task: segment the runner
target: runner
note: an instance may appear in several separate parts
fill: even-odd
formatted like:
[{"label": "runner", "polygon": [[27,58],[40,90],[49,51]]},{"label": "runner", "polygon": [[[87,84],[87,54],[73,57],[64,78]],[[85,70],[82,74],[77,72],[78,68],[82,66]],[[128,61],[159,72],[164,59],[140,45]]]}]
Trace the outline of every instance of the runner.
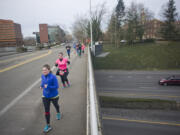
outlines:
[{"label": "runner", "polygon": [[84,43],[83,42],[82,44],[82,48],[81,46],[82,52],[84,55],[85,47]]},{"label": "runner", "polygon": [[78,45],[78,50],[79,56],[81,56],[81,52],[82,46],[80,42]]},{"label": "runner", "polygon": [[68,87],[70,86],[70,84],[67,77],[69,73],[67,66],[67,64],[70,64],[70,61],[67,60],[69,59],[63,58],[63,54],[61,51],[59,54],[59,59],[56,60],[55,66],[57,67],[58,65],[58,71],[57,69],[56,75],[58,75],[62,78],[61,79],[63,86],[64,89],[66,86],[66,82]]},{"label": "runner", "polygon": [[50,66],[47,64],[43,66],[41,79],[42,79],[40,88],[43,89],[43,93],[42,100],[44,105],[45,113],[46,125],[44,129],[44,132],[48,132],[52,129],[50,125],[50,103],[52,102],[55,108],[57,113],[56,116],[57,120],[61,120],[60,107],[58,103],[59,98],[58,89],[59,88],[58,81],[55,75],[53,75],[50,69]]},{"label": "runner", "polygon": [[75,51],[75,53],[77,53],[76,44],[75,42],[73,45],[73,47]]},{"label": "runner", "polygon": [[71,46],[69,45],[66,46],[67,53],[69,57],[70,60],[70,54]]},{"label": "runner", "polygon": [[78,57],[79,54],[79,43],[77,43],[76,46],[76,53]]}]

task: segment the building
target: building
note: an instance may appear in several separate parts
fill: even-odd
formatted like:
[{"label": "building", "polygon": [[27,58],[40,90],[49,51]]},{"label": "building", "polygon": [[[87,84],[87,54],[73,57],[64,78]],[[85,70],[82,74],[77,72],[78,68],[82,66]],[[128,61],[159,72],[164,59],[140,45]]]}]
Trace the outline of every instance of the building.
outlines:
[{"label": "building", "polygon": [[23,45],[23,38],[21,30],[21,25],[13,22],[12,20],[6,20],[0,19],[0,47],[12,47],[19,46]]},{"label": "building", "polygon": [[40,38],[40,43],[48,43],[49,42],[48,35],[48,25],[46,24],[39,24],[39,28]]},{"label": "building", "polygon": [[154,39],[159,40],[157,39],[162,39],[162,38],[160,34],[160,30],[162,23],[160,20],[154,19],[153,20],[149,20],[144,23],[144,29],[145,31],[144,32],[143,39]]},{"label": "building", "polygon": [[58,26],[48,26],[49,42],[53,43],[54,42],[59,42],[61,38],[60,32],[61,34],[60,27]]},{"label": "building", "polygon": [[39,31],[40,39],[40,43],[52,43],[57,42],[55,43],[59,42],[62,42],[64,37],[65,37],[65,34],[63,30],[57,25],[53,26],[49,26],[48,24],[39,24],[39,29],[40,33]]}]

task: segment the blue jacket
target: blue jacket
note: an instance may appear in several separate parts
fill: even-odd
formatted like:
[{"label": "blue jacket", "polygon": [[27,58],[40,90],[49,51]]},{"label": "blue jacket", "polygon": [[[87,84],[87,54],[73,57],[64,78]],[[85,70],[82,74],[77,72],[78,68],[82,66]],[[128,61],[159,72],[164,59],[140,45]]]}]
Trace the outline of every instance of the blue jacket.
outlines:
[{"label": "blue jacket", "polygon": [[[50,72],[47,76],[43,75],[41,77],[42,81],[41,79],[41,86],[43,89],[43,96],[47,98],[49,98],[56,97],[58,94],[58,87],[59,89],[58,81],[56,77],[56,76],[51,73]],[[44,88],[44,85],[47,84],[47,88]]]}]

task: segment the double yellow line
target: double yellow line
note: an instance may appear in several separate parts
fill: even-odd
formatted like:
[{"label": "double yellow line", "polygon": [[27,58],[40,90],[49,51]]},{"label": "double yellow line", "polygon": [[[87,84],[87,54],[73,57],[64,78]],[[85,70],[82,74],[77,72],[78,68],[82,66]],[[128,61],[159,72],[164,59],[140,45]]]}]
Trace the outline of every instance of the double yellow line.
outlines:
[{"label": "double yellow line", "polygon": [[157,122],[153,121],[137,120],[133,120],[121,118],[117,118],[109,117],[103,117],[102,119],[106,120],[110,120],[123,121],[133,122],[140,123],[153,124],[165,125],[174,126],[180,126],[180,124],[179,123],[175,123],[163,122],[158,122],[156,121]]},{"label": "double yellow line", "polygon": [[52,52],[52,50],[51,50],[49,51],[48,52],[48,53],[35,57],[22,62],[12,66],[2,69],[0,69],[0,73],[3,72],[10,70],[25,64],[31,62],[35,60],[37,60],[43,57],[50,55]]}]

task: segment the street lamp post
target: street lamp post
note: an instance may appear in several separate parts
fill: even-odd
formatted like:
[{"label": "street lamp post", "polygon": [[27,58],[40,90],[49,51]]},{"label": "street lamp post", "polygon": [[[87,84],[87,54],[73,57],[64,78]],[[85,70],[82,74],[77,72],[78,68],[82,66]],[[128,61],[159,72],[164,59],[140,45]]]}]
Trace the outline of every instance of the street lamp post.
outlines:
[{"label": "street lamp post", "polygon": [[92,30],[92,18],[91,20],[92,16],[91,5],[91,0],[90,1],[90,30],[91,42],[91,51],[92,49],[93,43]]}]

